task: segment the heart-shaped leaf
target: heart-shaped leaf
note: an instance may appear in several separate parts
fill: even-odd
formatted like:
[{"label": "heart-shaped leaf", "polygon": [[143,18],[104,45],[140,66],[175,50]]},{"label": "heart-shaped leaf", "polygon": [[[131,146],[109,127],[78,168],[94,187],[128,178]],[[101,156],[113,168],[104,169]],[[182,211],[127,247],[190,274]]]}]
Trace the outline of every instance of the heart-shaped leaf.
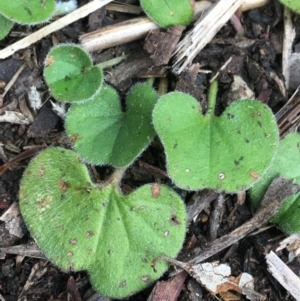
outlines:
[{"label": "heart-shaped leaf", "polygon": [[2,0],[0,3],[0,13],[8,19],[15,22],[22,24],[31,24],[31,25],[48,21],[51,17],[54,12],[55,8],[55,0],[30,0],[26,1],[22,0]]},{"label": "heart-shaped leaf", "polygon": [[6,37],[6,36],[10,31],[13,26],[14,23],[6,18],[0,14],[0,40],[1,40]]},{"label": "heart-shaped leaf", "polygon": [[151,267],[151,261],[157,257],[163,255],[175,257],[181,248],[185,236],[186,220],[185,206],[177,194],[172,190],[164,185],[154,184],[145,185],[128,195],[122,195],[114,182],[102,188],[98,187],[91,182],[86,166],[82,164],[76,153],[62,148],[51,148],[41,152],[31,161],[24,174],[20,189],[20,210],[31,233],[47,257],[64,270],[88,270],[93,287],[101,294],[114,298],[123,298],[140,290],[151,284],[155,280],[166,270],[167,266],[166,262],[158,262],[156,274]]},{"label": "heart-shaped leaf", "polygon": [[165,148],[167,159],[167,169],[175,184],[184,189],[195,190],[206,188],[210,188],[218,191],[235,192],[246,189],[254,183],[265,171],[269,166],[277,148],[278,140],[278,130],[275,119],[271,111],[266,105],[254,100],[243,100],[235,102],[225,110],[221,117],[217,117],[210,113],[203,116],[199,104],[196,99],[184,93],[174,92],[161,97],[156,106],[153,113],[154,126]]},{"label": "heart-shaped leaf", "polygon": [[[256,207],[258,206],[272,180],[281,174],[287,179],[290,180],[294,179],[295,183],[300,184],[300,135],[296,133],[290,133],[279,143],[278,150],[270,167],[267,171],[254,185],[250,190],[250,195]],[[296,194],[291,196],[286,199],[279,211],[271,220],[271,222],[276,223],[287,233],[300,233],[300,193]]]},{"label": "heart-shaped leaf", "polygon": [[287,7],[293,11],[299,14],[300,14],[300,1],[298,0],[279,0],[279,2],[280,2]]},{"label": "heart-shaped leaf", "polygon": [[45,61],[44,76],[48,86],[50,87],[51,93],[58,101],[71,102],[81,102],[89,99],[99,92],[103,79],[102,70],[98,67],[93,65],[91,57],[80,47],[76,45],[60,45],[53,48],[48,54]]},{"label": "heart-shaped leaf", "polygon": [[131,89],[127,97],[127,112],[121,111],[121,105],[118,94],[112,87],[106,86],[101,89],[100,93],[95,96],[92,100],[83,104],[76,104],[72,105],[68,112],[66,122],[66,131],[74,145],[75,150],[88,162],[95,164],[109,164],[118,167],[128,166],[148,145],[156,134],[152,125],[151,117],[154,106],[158,98],[157,94],[153,88],[146,84],[138,84]]},{"label": "heart-shaped leaf", "polygon": [[191,21],[193,16],[193,8],[191,0],[140,0],[141,5],[146,14],[156,23],[161,27],[168,27],[172,25],[180,25],[184,26],[188,25]]}]

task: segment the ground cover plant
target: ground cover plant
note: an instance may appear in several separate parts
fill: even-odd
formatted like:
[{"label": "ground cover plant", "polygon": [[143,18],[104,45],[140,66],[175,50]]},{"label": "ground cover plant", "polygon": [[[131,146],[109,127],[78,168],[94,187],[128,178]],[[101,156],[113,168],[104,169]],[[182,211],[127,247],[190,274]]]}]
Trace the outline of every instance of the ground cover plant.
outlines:
[{"label": "ground cover plant", "polygon": [[299,14],[300,14],[300,4],[298,0],[280,0],[281,3],[293,11]]},{"label": "ground cover plant", "polygon": [[[278,130],[273,114],[265,105],[253,100],[236,101],[219,118],[214,115],[218,82],[213,82],[210,88],[208,110],[203,117],[199,103],[189,95],[178,92],[171,92],[159,98],[152,86],[140,83],[132,87],[127,96],[124,113],[118,94],[112,87],[102,84],[102,71],[93,65],[91,59],[79,46],[63,45],[52,49],[46,58],[44,75],[52,94],[60,101],[72,103],[66,118],[66,130],[78,154],[66,149],[52,148],[43,151],[29,164],[22,179],[20,191],[20,208],[25,221],[33,236],[48,258],[64,270],[87,270],[95,289],[104,295],[115,298],[122,298],[137,292],[156,280],[167,267],[165,262],[159,263],[157,274],[152,270],[151,261],[162,255],[173,257],[179,252],[185,236],[186,214],[183,202],[176,193],[164,185],[148,184],[125,196],[120,192],[119,183],[125,168],[137,158],[154,137],[155,133],[152,122],[165,147],[168,160],[167,169],[176,185],[188,190],[211,188],[219,191],[234,192],[244,190],[254,183],[268,168],[277,148],[278,140]],[[98,165],[109,164],[119,168],[111,178],[100,184],[93,184],[83,161]],[[265,151],[263,160],[254,154],[260,149]],[[94,69],[92,88],[87,78]],[[78,227],[69,226],[75,219]],[[49,239],[50,232],[55,234]],[[229,128],[230,135],[225,136]],[[187,133],[187,129],[194,137]]]},{"label": "ground cover plant", "polygon": [[155,133],[152,123],[151,117],[153,108],[157,101],[158,96],[155,90],[150,86],[146,84],[137,84],[131,88],[126,99],[127,108],[126,112],[122,111],[118,94],[115,89],[109,86],[105,86],[92,100],[82,104],[73,104],[68,112],[66,122],[66,131],[74,145],[74,149],[88,162],[96,165],[109,164],[116,167],[128,166],[134,161],[149,144],[153,140]]},{"label": "ground cover plant", "polygon": [[51,93],[58,101],[71,102],[82,102],[91,98],[99,92],[102,84],[103,79],[102,70],[98,67],[93,65],[90,55],[77,45],[59,45],[51,49],[46,58],[44,72],[44,77],[50,89]]},{"label": "ground cover plant", "polygon": [[153,1],[149,0],[140,0],[140,4],[147,15],[156,23],[161,27],[168,27],[172,25],[180,25],[184,26],[188,25],[191,21],[193,16],[193,1],[187,0],[167,0],[161,1],[157,0]]},{"label": "ground cover plant", "polygon": [[[215,82],[211,85],[208,103],[208,109],[205,115],[202,114],[200,104],[190,95],[180,92],[173,92],[161,97],[153,113],[153,120],[156,131],[164,145],[167,159],[167,169],[174,182],[183,189],[194,190],[209,188],[219,191],[236,192],[249,188],[268,168],[277,150],[278,138],[278,130],[274,116],[267,106],[255,100],[245,100],[237,101],[227,108],[220,118],[214,115],[216,99],[217,83]],[[261,157],[254,155],[259,151],[263,153]]]},{"label": "ground cover plant", "polygon": [[[267,171],[254,185],[250,190],[251,197],[257,209],[269,185],[273,179],[281,174],[287,179],[296,181],[294,182],[300,185],[300,135],[297,133],[289,133],[284,139],[280,141],[277,153],[270,167]],[[299,216],[300,196],[300,192],[287,198],[280,210],[271,220],[271,222],[278,224],[282,230],[288,233],[300,233],[300,220]]]},{"label": "ground cover plant", "polygon": [[[95,289],[104,295],[116,298],[123,298],[136,292],[151,284],[155,280],[166,270],[168,264],[162,263],[157,272],[152,271],[151,262],[154,258],[166,254],[172,257],[176,256],[182,245],[185,236],[186,224],[186,216],[184,203],[172,189],[156,183],[146,185],[126,196],[121,193],[119,185],[125,167],[131,164],[151,141],[155,134],[151,120],[152,110],[159,96],[149,84],[136,84],[129,92],[126,103],[127,110],[123,113],[117,92],[110,86],[102,85],[102,70],[93,65],[91,59],[80,47],[73,45],[62,45],[52,49],[46,58],[44,75],[53,95],[60,101],[67,101],[72,103],[66,118],[66,131],[80,156],[69,150],[58,148],[51,148],[42,152],[31,162],[24,175],[20,191],[20,208],[24,218],[32,234],[49,259],[65,270],[87,270]],[[82,159],[93,164],[110,164],[119,168],[112,177],[105,182],[97,185],[92,183]],[[49,233],[57,233],[50,241],[44,227],[48,227]],[[70,227],[74,220],[78,220],[78,227]],[[41,217],[36,220],[36,213]],[[36,201],[32,202],[33,194]],[[51,222],[51,227],[46,226]]]},{"label": "ground cover plant", "polygon": [[77,8],[76,0],[67,1],[43,0],[44,1],[36,0],[25,1],[23,0],[13,0],[9,1],[0,1],[0,40],[7,36],[13,26],[14,23],[25,25],[33,25],[47,22],[55,15],[60,15],[68,13],[73,10]]},{"label": "ground cover plant", "polygon": [[166,186],[157,184],[148,184],[125,196],[119,190],[120,172],[105,183],[96,185],[92,183],[87,169],[77,154],[69,150],[58,148],[48,148],[33,159],[26,170],[22,180],[20,191],[20,208],[25,221],[34,237],[49,259],[66,271],[86,270],[95,289],[104,295],[114,298],[124,298],[148,286],[162,274],[167,268],[167,264],[163,261],[158,267],[157,272],[152,271],[151,262],[154,258],[165,254],[172,257],[176,256],[182,246],[186,228],[186,216],[184,203],[176,193]]},{"label": "ground cover plant", "polygon": [[12,21],[20,24],[24,24],[31,25],[39,23],[48,21],[54,13],[55,9],[55,0],[46,0],[41,2],[40,0],[22,1],[24,0],[13,0],[9,1],[1,1],[0,6],[0,14]]}]

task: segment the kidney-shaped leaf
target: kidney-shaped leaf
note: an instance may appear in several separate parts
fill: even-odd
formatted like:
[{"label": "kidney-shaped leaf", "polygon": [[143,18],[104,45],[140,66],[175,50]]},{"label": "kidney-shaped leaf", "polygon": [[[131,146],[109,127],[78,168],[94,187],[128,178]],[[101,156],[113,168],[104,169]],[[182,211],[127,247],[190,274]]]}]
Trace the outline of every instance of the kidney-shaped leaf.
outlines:
[{"label": "kidney-shaped leaf", "polygon": [[83,104],[76,104],[72,105],[67,115],[66,124],[66,130],[74,145],[75,150],[88,162],[95,164],[110,164],[117,167],[121,167],[129,165],[144,149],[150,143],[154,136],[155,132],[151,121],[151,117],[154,106],[158,98],[157,94],[153,88],[146,84],[138,84],[131,89],[127,97],[127,112],[121,111],[121,105],[118,94],[112,87],[106,86],[90,101]]},{"label": "kidney-shaped leaf", "polygon": [[180,25],[184,26],[188,25],[191,21],[193,16],[193,8],[191,0],[140,0],[141,5],[146,14],[156,23],[161,27],[168,27],[172,25]]},{"label": "kidney-shaped leaf", "polygon": [[277,148],[278,140],[278,131],[275,119],[270,109],[265,105],[253,100],[243,100],[235,102],[225,110],[221,117],[217,117],[212,114],[202,115],[199,102],[192,97],[179,91],[163,96],[158,102],[153,113],[154,126],[165,148],[167,159],[167,169],[175,184],[184,189],[195,190],[206,188],[210,188],[218,191],[235,192],[246,189],[254,183],[265,171],[269,166]]},{"label": "kidney-shaped leaf", "polygon": [[279,2],[280,2],[287,7],[293,11],[299,14],[300,14],[300,1],[298,0],[279,0]]},{"label": "kidney-shaped leaf", "polygon": [[45,22],[50,19],[50,18],[54,12],[55,8],[55,0],[30,0],[26,1],[22,0],[2,0],[0,3],[0,14],[1,14],[10,20],[22,24],[31,24],[31,25],[39,23]]},{"label": "kidney-shaped leaf", "polygon": [[99,92],[103,79],[102,70],[98,67],[93,65],[91,57],[80,47],[76,45],[60,45],[51,49],[46,58],[45,63],[44,75],[46,82],[50,89],[52,94],[58,101],[71,102],[81,102],[89,99]]},{"label": "kidney-shaped leaf", "polygon": [[151,284],[155,280],[166,270],[167,266],[166,262],[158,262],[156,274],[151,267],[151,261],[157,257],[163,255],[175,257],[181,248],[185,236],[186,220],[185,206],[178,195],[172,190],[164,185],[154,184],[145,185],[128,195],[122,195],[114,182],[101,189],[91,182],[86,166],[80,162],[78,155],[72,151],[60,148],[51,148],[42,152],[31,161],[23,176],[20,189],[20,210],[31,233],[48,258],[64,270],[87,270],[94,288],[101,294],[114,298],[123,298],[140,290]]},{"label": "kidney-shaped leaf", "polygon": [[[289,133],[284,139],[280,141],[277,153],[270,167],[267,171],[254,185],[250,190],[251,198],[257,208],[258,206],[272,180],[281,174],[287,179],[290,180],[294,179],[296,184],[300,184],[300,135],[296,133]],[[285,232],[292,233],[300,233],[300,193],[291,196],[286,199],[279,211],[271,220],[273,223],[277,223]]]}]

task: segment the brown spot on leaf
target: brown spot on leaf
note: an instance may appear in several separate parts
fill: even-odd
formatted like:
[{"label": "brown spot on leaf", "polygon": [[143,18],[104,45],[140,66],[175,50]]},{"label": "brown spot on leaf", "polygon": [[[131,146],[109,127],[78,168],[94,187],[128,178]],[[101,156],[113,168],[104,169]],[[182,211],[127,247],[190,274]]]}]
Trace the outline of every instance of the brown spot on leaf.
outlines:
[{"label": "brown spot on leaf", "polygon": [[141,279],[143,282],[148,282],[150,280],[150,276],[148,275],[144,275],[146,276],[142,276]]},{"label": "brown spot on leaf", "polygon": [[77,134],[75,134],[71,136],[70,139],[72,143],[72,145],[73,143],[74,145],[77,140],[79,135]]},{"label": "brown spot on leaf", "polygon": [[153,199],[154,198],[158,198],[160,195],[160,188],[159,184],[155,183],[151,185],[151,190]]},{"label": "brown spot on leaf", "polygon": [[174,214],[172,216],[171,214],[170,221],[171,223],[175,225],[179,225],[180,223],[180,221],[179,221],[177,216]]},{"label": "brown spot on leaf", "polygon": [[38,208],[39,211],[43,211],[45,208],[52,200],[50,197],[44,197],[46,198],[42,198],[39,203]]},{"label": "brown spot on leaf", "polygon": [[76,245],[77,243],[77,239],[72,239],[68,242],[72,245]]},{"label": "brown spot on leaf", "polygon": [[86,233],[86,237],[92,237],[93,236],[93,232],[91,231],[87,231]]},{"label": "brown spot on leaf", "polygon": [[45,171],[43,167],[42,167],[40,168],[39,169],[39,174],[42,178],[45,174]]},{"label": "brown spot on leaf", "polygon": [[269,133],[265,133],[265,137],[268,138],[270,137],[270,134]]},{"label": "brown spot on leaf", "polygon": [[89,69],[89,68],[85,66],[86,67],[83,67],[81,71],[82,73],[86,73]]},{"label": "brown spot on leaf", "polygon": [[45,61],[45,67],[51,66],[55,61],[55,59],[53,55],[49,56]]},{"label": "brown spot on leaf", "polygon": [[260,178],[261,175],[253,171],[250,171],[250,175],[252,179],[256,181],[256,180]]},{"label": "brown spot on leaf", "polygon": [[67,271],[72,272],[74,271],[74,264],[72,263],[70,263],[67,268]]},{"label": "brown spot on leaf", "polygon": [[68,188],[68,184],[61,179],[59,181],[59,188],[64,191]]},{"label": "brown spot on leaf", "polygon": [[125,279],[124,281],[122,281],[119,285],[120,288],[125,287],[127,283]]},{"label": "brown spot on leaf", "polygon": [[68,257],[72,257],[73,256],[73,252],[69,251],[67,254]]}]

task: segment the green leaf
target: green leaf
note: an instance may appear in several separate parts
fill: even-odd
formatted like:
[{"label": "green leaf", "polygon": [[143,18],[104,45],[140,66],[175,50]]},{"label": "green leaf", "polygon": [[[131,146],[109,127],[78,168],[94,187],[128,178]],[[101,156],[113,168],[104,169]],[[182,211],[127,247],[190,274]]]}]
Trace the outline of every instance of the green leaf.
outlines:
[{"label": "green leaf", "polygon": [[157,274],[153,271],[151,264],[152,260],[161,255],[175,257],[181,248],[185,236],[186,224],[186,216],[185,207],[179,196],[172,190],[164,185],[154,184],[144,185],[128,195],[123,195],[114,182],[102,188],[98,187],[91,182],[86,166],[82,164],[77,154],[69,150],[58,148],[50,148],[40,153],[30,163],[25,172],[21,183],[19,199],[21,212],[31,233],[48,258],[61,268],[65,270],[88,270],[93,287],[101,294],[114,298],[123,298],[145,288],[156,280],[167,268],[166,262],[160,261],[157,265]]},{"label": "green leaf", "polygon": [[14,24],[14,23],[6,18],[0,14],[0,40],[4,39],[10,31]]},{"label": "green leaf", "polygon": [[300,1],[298,0],[279,0],[279,2],[280,2],[287,7],[293,11],[299,14],[300,14]]},{"label": "green leaf", "polygon": [[87,52],[77,45],[60,45],[53,48],[48,54],[45,61],[44,76],[48,86],[50,87],[51,93],[58,101],[69,102],[81,102],[89,99],[99,92],[103,79],[102,70],[98,67],[93,65],[92,59]]},{"label": "green leaf", "polygon": [[8,0],[2,0],[0,3],[0,13],[10,20],[22,24],[29,24],[31,25],[48,21],[51,17],[54,12],[55,8],[55,0]]},{"label": "green leaf", "polygon": [[271,111],[266,105],[254,100],[241,100],[234,103],[225,110],[220,118],[208,113],[202,116],[200,104],[192,97],[182,92],[174,92],[161,97],[156,106],[153,113],[154,126],[165,148],[167,159],[167,169],[175,184],[184,189],[195,190],[206,188],[233,193],[246,189],[254,183],[265,171],[269,166],[277,148],[278,140],[278,130],[275,119]]},{"label": "green leaf", "polygon": [[66,122],[66,131],[74,145],[75,150],[88,162],[95,164],[109,164],[118,167],[127,166],[146,148],[153,138],[155,133],[151,120],[152,111],[158,98],[157,94],[153,88],[146,84],[138,84],[131,89],[127,97],[127,112],[121,111],[121,105],[118,94],[112,87],[106,86],[90,101],[83,104],[76,104],[72,105],[68,112]]},{"label": "green leaf", "polygon": [[191,21],[194,13],[192,3],[191,5],[191,0],[140,0],[141,5],[146,14],[156,23],[161,27],[168,27],[172,25],[180,25],[184,26],[188,25]]},{"label": "green leaf", "polygon": [[[280,141],[277,153],[270,167],[267,171],[255,184],[250,190],[250,195],[256,207],[258,206],[272,180],[281,174],[287,179],[290,180],[294,179],[296,184],[300,184],[300,135],[296,133],[289,133],[284,139]],[[271,222],[279,224],[283,231],[290,233],[300,232],[300,213],[299,209],[300,205],[300,192],[287,198],[277,214],[271,220]]]}]

